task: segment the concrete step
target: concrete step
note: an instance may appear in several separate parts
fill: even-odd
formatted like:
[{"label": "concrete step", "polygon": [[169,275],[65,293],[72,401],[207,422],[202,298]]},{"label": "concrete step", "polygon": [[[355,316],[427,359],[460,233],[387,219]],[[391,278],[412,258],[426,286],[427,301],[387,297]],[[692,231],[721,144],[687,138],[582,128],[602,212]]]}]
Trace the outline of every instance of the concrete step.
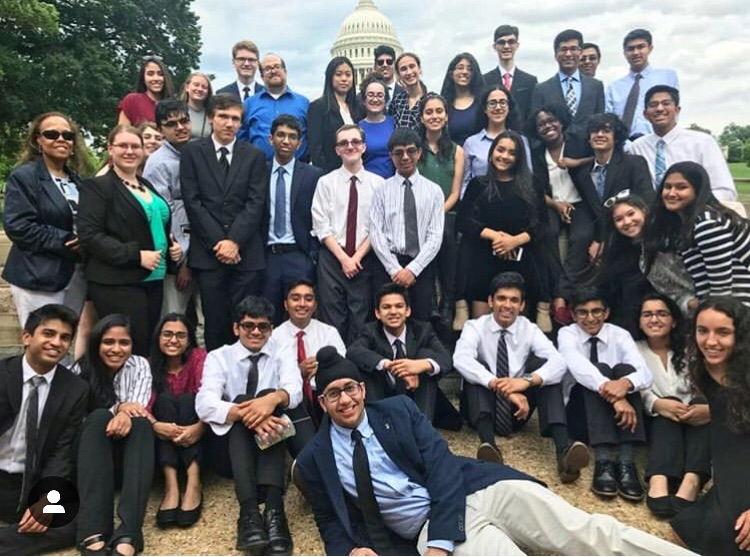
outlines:
[{"label": "concrete step", "polygon": [[0,347],[17,347],[21,345],[21,328],[19,324],[17,314],[14,312],[0,312]]}]

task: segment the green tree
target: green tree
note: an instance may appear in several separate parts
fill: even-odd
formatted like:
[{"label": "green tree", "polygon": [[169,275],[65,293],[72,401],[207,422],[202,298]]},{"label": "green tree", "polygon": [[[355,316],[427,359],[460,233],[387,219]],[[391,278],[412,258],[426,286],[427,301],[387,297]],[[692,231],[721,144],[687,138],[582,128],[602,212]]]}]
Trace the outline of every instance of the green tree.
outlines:
[{"label": "green tree", "polygon": [[713,135],[710,129],[704,128],[699,125],[695,123],[691,123],[688,129],[705,133],[709,135]]},{"label": "green tree", "polygon": [[[178,83],[198,64],[201,44],[198,19],[191,9],[192,0],[120,0],[113,2],[98,0],[0,0],[0,79],[0,89],[4,92],[0,110],[0,142],[5,157],[17,154],[24,131],[29,121],[39,114],[51,110],[58,110],[69,115],[78,122],[95,144],[99,144],[116,122],[118,101],[128,92],[134,89],[143,55],[154,53],[162,57]],[[6,3],[12,10],[10,19],[4,16]]]}]

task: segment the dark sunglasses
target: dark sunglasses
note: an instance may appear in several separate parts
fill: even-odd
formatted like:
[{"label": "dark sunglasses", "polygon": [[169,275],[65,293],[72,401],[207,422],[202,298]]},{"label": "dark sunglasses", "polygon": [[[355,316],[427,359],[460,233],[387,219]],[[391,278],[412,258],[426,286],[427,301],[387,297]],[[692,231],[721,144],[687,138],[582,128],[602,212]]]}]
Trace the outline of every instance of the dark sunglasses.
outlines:
[{"label": "dark sunglasses", "polygon": [[264,322],[257,323],[253,322],[242,322],[237,325],[250,334],[253,330],[257,329],[260,333],[265,334],[269,333],[272,329],[272,325],[270,323]]},{"label": "dark sunglasses", "polygon": [[386,59],[380,59],[376,60],[376,64],[379,66],[385,66],[385,65],[389,66],[393,65],[394,61],[393,59],[388,58]]},{"label": "dark sunglasses", "polygon": [[39,133],[45,138],[51,140],[57,140],[61,136],[66,141],[73,141],[75,138],[75,132],[67,130],[66,131],[52,130],[45,130]]},{"label": "dark sunglasses", "polygon": [[184,126],[189,125],[191,121],[189,117],[186,116],[179,119],[169,120],[162,122],[161,127],[168,128],[176,128],[178,124]]}]

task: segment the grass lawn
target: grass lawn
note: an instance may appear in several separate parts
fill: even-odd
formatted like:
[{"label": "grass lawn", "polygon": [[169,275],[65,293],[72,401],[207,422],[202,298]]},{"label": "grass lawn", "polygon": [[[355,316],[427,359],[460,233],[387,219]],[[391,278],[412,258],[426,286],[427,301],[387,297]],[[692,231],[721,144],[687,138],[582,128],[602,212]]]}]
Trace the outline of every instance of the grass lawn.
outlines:
[{"label": "grass lawn", "polygon": [[[729,163],[730,172],[735,179],[735,183],[740,200],[746,202],[750,201],[750,166],[743,162],[738,162],[734,163]],[[743,181],[736,180],[741,177]]]}]

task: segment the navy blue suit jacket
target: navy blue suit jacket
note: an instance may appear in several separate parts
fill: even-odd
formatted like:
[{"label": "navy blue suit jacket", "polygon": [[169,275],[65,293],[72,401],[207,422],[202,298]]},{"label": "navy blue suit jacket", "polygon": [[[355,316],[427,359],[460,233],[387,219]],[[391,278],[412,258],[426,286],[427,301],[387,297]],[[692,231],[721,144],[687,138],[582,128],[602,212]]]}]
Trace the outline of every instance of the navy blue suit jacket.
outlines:
[{"label": "navy blue suit jacket", "polygon": [[[465,540],[465,497],[498,481],[512,479],[529,480],[533,478],[506,466],[453,455],[445,441],[431,425],[413,401],[406,396],[400,395],[365,405],[369,423],[382,447],[395,464],[414,482],[423,486],[428,490],[431,499],[429,539],[444,539],[460,542]],[[328,555],[348,555],[354,547],[371,547],[362,517],[353,505],[349,504],[339,480],[330,437],[330,420],[326,416],[318,433],[298,457],[297,465],[309,489],[313,513]],[[409,547],[398,547],[407,554]],[[412,544],[411,554],[417,550]]]},{"label": "navy blue suit jacket", "polygon": [[[223,87],[215,92],[215,94],[227,94],[232,96],[239,100],[244,100],[242,92],[239,89],[236,81]],[[254,94],[256,94],[264,89],[262,85],[255,81],[254,88]]]},{"label": "navy blue suit jacket", "polygon": [[[290,194],[290,218],[296,245],[311,258],[316,263],[320,247],[319,241],[311,235],[312,223],[311,206],[318,180],[323,174],[322,170],[315,166],[295,161]],[[268,186],[264,216],[263,231],[264,239],[267,243],[270,221],[270,190],[275,187],[277,177],[271,175],[273,161],[267,162]]]}]

